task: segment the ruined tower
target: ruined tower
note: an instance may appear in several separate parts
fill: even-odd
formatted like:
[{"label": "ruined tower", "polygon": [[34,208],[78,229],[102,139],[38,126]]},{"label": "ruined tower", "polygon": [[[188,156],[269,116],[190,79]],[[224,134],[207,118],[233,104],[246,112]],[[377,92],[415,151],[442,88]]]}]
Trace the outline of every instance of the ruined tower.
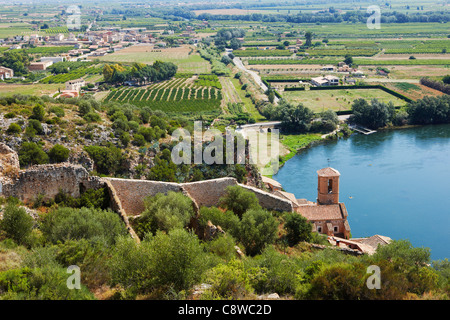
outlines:
[{"label": "ruined tower", "polygon": [[339,204],[339,178],[340,174],[338,170],[328,167],[317,171],[318,175],[318,193],[317,204],[322,205]]}]

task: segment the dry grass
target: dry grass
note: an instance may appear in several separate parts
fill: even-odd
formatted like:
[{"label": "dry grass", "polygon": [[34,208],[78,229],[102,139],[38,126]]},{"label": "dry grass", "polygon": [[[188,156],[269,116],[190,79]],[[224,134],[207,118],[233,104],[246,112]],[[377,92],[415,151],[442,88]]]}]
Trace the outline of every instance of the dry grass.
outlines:
[{"label": "dry grass", "polygon": [[187,45],[174,48],[160,48],[156,47],[152,44],[143,44],[129,47],[114,53],[101,57],[100,60],[105,61],[112,62],[131,63],[136,62],[140,63],[151,64],[157,60],[165,62],[172,62],[178,66],[178,72],[183,73],[210,73],[210,66],[209,62],[200,57],[193,46]]}]

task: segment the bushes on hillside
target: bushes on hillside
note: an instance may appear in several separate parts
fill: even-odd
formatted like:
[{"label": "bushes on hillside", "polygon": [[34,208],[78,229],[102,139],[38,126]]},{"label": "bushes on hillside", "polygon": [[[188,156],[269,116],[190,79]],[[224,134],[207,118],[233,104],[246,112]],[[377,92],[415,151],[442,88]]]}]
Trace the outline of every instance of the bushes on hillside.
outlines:
[{"label": "bushes on hillside", "polygon": [[136,225],[136,231],[141,238],[144,238],[148,233],[155,234],[159,230],[168,232],[173,229],[182,228],[186,228],[194,214],[193,204],[190,198],[178,192],[170,191],[167,194],[159,193],[152,197],[148,197],[144,200],[145,204],[145,209]]},{"label": "bushes on hillside", "polygon": [[202,245],[196,236],[182,229],[174,229],[166,233],[158,232],[155,236],[146,238],[138,245],[130,238],[120,238],[112,257],[110,264],[113,284],[117,284],[128,290],[127,294],[134,296],[138,293],[146,293],[161,297],[172,291],[176,293],[182,290],[187,290],[201,279],[203,273],[208,267],[208,256],[203,249]]},{"label": "bushes on hillside", "polygon": [[32,230],[34,225],[34,221],[32,217],[28,214],[24,208],[17,207],[14,203],[9,203],[5,208],[3,214],[3,218],[0,222],[0,230],[3,230],[8,238],[10,238],[19,244],[27,245],[30,243]]},{"label": "bushes on hillside", "polygon": [[226,193],[219,201],[219,205],[222,207],[232,211],[240,218],[247,210],[252,209],[260,209],[259,201],[254,193],[239,186],[228,186],[226,189]]},{"label": "bushes on hillside", "polygon": [[43,218],[41,225],[41,229],[46,240],[51,243],[55,244],[59,241],[64,242],[70,240],[77,240],[81,239],[94,240],[100,240],[112,246],[118,236],[127,234],[126,228],[118,215],[111,211],[84,207],[80,209],[62,207],[51,211]]}]

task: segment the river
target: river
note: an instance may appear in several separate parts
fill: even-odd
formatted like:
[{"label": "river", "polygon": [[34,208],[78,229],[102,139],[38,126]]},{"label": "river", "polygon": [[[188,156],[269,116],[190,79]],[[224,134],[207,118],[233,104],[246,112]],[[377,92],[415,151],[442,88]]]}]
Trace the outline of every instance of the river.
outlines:
[{"label": "river", "polygon": [[407,239],[416,247],[427,247],[431,249],[431,260],[449,258],[450,231],[450,125],[436,125],[393,130],[382,130],[370,135],[354,134],[350,138],[326,142],[309,148],[301,152],[288,161],[273,178],[281,183],[285,190],[295,194],[297,198],[304,198],[316,202],[317,194],[317,170],[329,166],[335,168],[341,173],[340,182],[340,202],[344,202],[348,210],[352,237],[365,237],[377,234],[387,236],[393,239]]}]

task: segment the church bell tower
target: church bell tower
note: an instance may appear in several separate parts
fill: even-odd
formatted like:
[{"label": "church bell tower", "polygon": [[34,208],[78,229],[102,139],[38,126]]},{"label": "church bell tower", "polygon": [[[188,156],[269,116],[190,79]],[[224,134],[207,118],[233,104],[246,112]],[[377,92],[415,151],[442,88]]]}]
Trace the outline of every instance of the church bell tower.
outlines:
[{"label": "church bell tower", "polygon": [[317,201],[319,205],[339,204],[339,181],[340,173],[335,168],[328,167],[317,171],[318,175],[318,196]]}]

